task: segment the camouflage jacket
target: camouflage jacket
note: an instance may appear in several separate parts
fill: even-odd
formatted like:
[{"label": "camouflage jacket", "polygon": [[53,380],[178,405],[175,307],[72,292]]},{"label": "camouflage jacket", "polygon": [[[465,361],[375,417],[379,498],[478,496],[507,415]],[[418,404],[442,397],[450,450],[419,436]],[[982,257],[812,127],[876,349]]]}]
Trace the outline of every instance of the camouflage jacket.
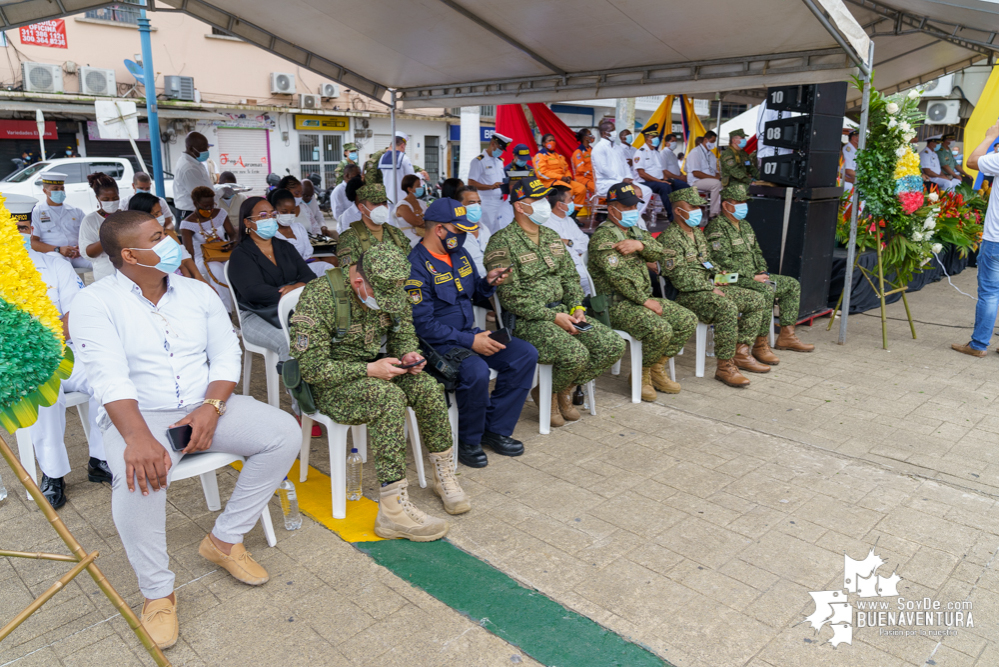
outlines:
[{"label": "camouflage jacket", "polygon": [[[535,244],[515,220],[492,236],[487,244],[485,259],[487,271],[512,266],[513,270],[498,289],[498,294],[502,308],[526,320],[540,320],[553,321],[558,312],[569,312],[582,304],[583,296],[580,280],[573,261],[558,234],[553,230],[543,226],[539,227],[539,243]],[[560,302],[560,306],[547,307],[554,302]]]},{"label": "camouflage jacket", "polygon": [[340,184],[343,180],[343,175],[345,170],[347,166],[353,164],[349,159],[345,158],[336,165],[334,172],[334,180],[333,187]]},{"label": "camouflage jacket", "polygon": [[961,173],[960,168],[955,158],[950,149],[945,149],[941,147],[937,150],[937,154],[941,167],[947,166],[954,170],[959,176]]},{"label": "camouflage jacket", "polygon": [[386,222],[382,227],[382,241],[378,240],[366,226],[363,221],[354,221],[339,237],[337,247],[338,266],[345,270],[359,258],[367,249],[376,244],[389,242],[396,244],[404,258],[408,258],[411,247],[409,241],[399,229]]},{"label": "camouflage jacket", "polygon": [[709,246],[702,231],[698,228],[693,229],[694,239],[690,239],[679,225],[684,223],[674,223],[667,228],[658,239],[662,246],[665,257],[663,264],[663,273],[679,292],[688,292],[709,291],[715,289],[714,274],[723,272],[722,268],[715,266],[709,268],[704,266],[705,261],[710,263]]},{"label": "camouflage jacket", "polygon": [[729,146],[722,150],[719,162],[721,185],[725,187],[732,183],[744,183],[747,187],[760,176],[755,160],[755,152],[752,156],[733,146]]},{"label": "camouflage jacket", "polygon": [[[597,294],[611,296],[615,303],[625,299],[640,305],[652,297],[652,285],[646,262],[657,262],[664,261],[666,257],[660,244],[648,231],[641,229],[637,226],[624,230],[607,219],[593,233],[589,246],[588,268]],[[623,255],[613,248],[616,243],[628,239],[640,240],[645,246],[643,250],[629,255]]]},{"label": "camouflage jacket", "polygon": [[726,271],[739,273],[739,286],[752,286],[754,275],[761,273],[770,273],[752,227],[746,220],[740,221],[738,228],[723,214],[712,219],[705,228],[705,236],[710,245],[710,260],[717,266],[725,266]]}]

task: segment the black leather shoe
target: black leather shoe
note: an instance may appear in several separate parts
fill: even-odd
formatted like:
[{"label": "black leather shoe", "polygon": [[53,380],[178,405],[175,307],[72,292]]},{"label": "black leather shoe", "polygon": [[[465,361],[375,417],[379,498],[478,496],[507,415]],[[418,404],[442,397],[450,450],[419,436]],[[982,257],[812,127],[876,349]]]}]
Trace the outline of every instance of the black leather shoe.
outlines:
[{"label": "black leather shoe", "polygon": [[458,458],[461,463],[466,466],[476,468],[482,468],[488,466],[488,459],[480,444],[470,444],[459,441],[458,450]]},{"label": "black leather shoe", "polygon": [[88,474],[89,481],[97,483],[106,482],[110,484],[113,482],[113,476],[106,461],[101,460],[94,457],[89,457]]},{"label": "black leather shoe", "polygon": [[524,447],[523,443],[511,437],[488,432],[484,432],[482,439],[482,445],[489,446],[496,454],[507,456],[521,456],[524,452]]},{"label": "black leather shoe", "polygon": [[54,509],[58,509],[66,503],[65,486],[64,478],[49,478],[43,472],[40,487],[43,494]]}]

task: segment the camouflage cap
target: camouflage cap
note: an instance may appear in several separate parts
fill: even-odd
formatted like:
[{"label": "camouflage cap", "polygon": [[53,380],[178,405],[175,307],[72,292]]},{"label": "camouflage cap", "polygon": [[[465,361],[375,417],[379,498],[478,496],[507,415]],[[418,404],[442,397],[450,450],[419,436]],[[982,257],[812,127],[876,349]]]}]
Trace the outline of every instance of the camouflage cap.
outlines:
[{"label": "camouflage cap", "polygon": [[366,184],[358,189],[356,193],[356,202],[365,201],[375,204],[380,204],[388,202],[384,184]]},{"label": "camouflage cap", "polygon": [[346,143],[344,146],[344,151],[356,151],[358,150],[358,146],[354,143]]},{"label": "camouflage cap", "polygon": [[674,191],[669,196],[670,203],[676,203],[681,201],[696,206],[702,206],[709,203],[703,199],[694,187],[688,187]]},{"label": "camouflage cap", "polygon": [[360,257],[364,276],[374,292],[374,296],[381,310],[394,315],[403,312],[409,303],[403,287],[410,274],[408,261],[392,243],[381,243],[372,247]]},{"label": "camouflage cap", "polygon": [[741,128],[737,128],[737,129],[732,130],[729,134],[730,137],[737,136],[745,137],[746,135],[745,131]]},{"label": "camouflage cap", "polygon": [[746,185],[741,183],[733,183],[722,189],[720,195],[722,200],[730,200],[740,202],[748,201],[749,197],[748,189]]}]

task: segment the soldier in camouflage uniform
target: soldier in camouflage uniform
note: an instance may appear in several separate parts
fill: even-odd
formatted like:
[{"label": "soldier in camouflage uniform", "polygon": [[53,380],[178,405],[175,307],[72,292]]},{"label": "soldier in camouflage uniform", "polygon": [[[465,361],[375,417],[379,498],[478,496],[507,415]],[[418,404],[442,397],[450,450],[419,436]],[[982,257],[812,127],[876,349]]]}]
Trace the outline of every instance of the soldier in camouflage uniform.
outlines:
[{"label": "soldier in camouflage uniform", "polygon": [[372,153],[364,164],[363,169],[364,181],[368,184],[382,184],[382,175],[378,166],[382,157],[388,150],[387,148]]},{"label": "soldier in camouflage uniform", "polygon": [[730,141],[728,146],[721,151],[720,164],[720,178],[722,187],[737,183],[743,184],[748,187],[752,182],[760,176],[756,163],[756,153],[748,154],[743,150],[747,142],[744,130],[736,129],[730,133]]},{"label": "soldier in camouflage uniform", "polygon": [[[610,329],[598,322],[590,321],[592,328],[587,331],[577,331],[573,324],[587,322],[582,304],[583,295],[578,273],[572,260],[557,233],[542,225],[550,215],[550,205],[545,197],[551,190],[537,179],[519,181],[511,187],[510,199],[514,206],[515,224],[508,225],[491,237],[486,249],[485,259],[487,270],[510,267],[512,271],[497,292],[506,319],[508,313],[516,317],[514,335],[534,345],[538,352],[538,364],[553,364],[551,427],[581,418],[571,401],[571,391],[575,385],[589,382],[611,367],[623,354],[625,342]],[[534,389],[531,395],[540,408],[538,389]]]},{"label": "soldier in camouflage uniform", "polygon": [[345,270],[372,246],[385,243],[398,250],[408,265],[407,257],[411,249],[409,239],[397,228],[387,223],[388,217],[387,198],[384,185],[368,183],[357,190],[356,203],[363,220],[353,222],[339,237],[337,249],[338,265]]},{"label": "soldier in camouflage uniform", "polygon": [[[795,278],[770,273],[752,227],[746,219],[748,211],[748,189],[743,184],[732,184],[722,190],[722,214],[711,220],[705,228],[705,235],[711,246],[710,253],[711,262],[739,275],[737,286],[756,291],[779,306],[781,332],[776,344],[777,349],[785,349],[802,352],[814,351],[814,345],[803,344],[797,337],[794,328],[799,311],[800,285]],[[777,365],[779,360],[769,347],[769,328],[771,321],[766,315],[762,320],[752,352],[755,358],[768,365]]]},{"label": "soldier in camouflage uniform", "polygon": [[637,226],[639,197],[631,185],[620,183],[609,187],[607,198],[608,217],[597,229],[590,240],[588,266],[597,294],[610,297],[612,304],[609,312],[612,328],[624,331],[642,342],[642,400],[656,401],[658,390],[672,394],[679,393],[681,385],[669,379],[665,364],[681,349],[696,327],[698,316],[671,300],[653,298],[651,281],[646,262],[664,262],[665,256],[661,245],[649,232]]},{"label": "soldier in camouflage uniform", "polygon": [[674,223],[658,237],[666,256],[663,266],[665,274],[679,292],[677,303],[693,311],[703,323],[714,324],[715,351],[717,363],[715,378],[729,386],[744,387],[749,385],[749,380],[738,371],[768,372],[771,368],[757,361],[750,352],[749,343],[753,342],[772,302],[759,293],[732,285],[718,286],[714,281],[716,274],[728,272],[727,267],[719,267],[710,262],[708,242],[699,228],[702,218],[701,206],[707,204],[692,187],[673,191],[670,196],[676,218]]},{"label": "soldier in camouflage uniform", "polygon": [[344,159],[337,164],[334,171],[334,187],[343,181],[344,171],[346,167],[352,164],[357,164],[358,156],[358,148],[356,144],[352,143],[348,143],[344,145]]},{"label": "soldier in camouflage uniform", "polygon": [[[349,330],[337,339],[338,318],[330,280],[317,278],[305,287],[290,322],[291,355],[299,361],[302,380],[310,384],[318,410],[340,424],[366,424],[381,493],[374,531],[383,538],[401,537],[416,541],[432,541],[445,536],[448,522],[425,514],[408,499],[404,426],[407,405],[415,411],[422,440],[433,462],[434,487],[449,514],[468,512],[471,504],[453,474],[452,437],[442,385],[423,371],[425,362],[407,370],[397,367],[422,359],[413,324],[411,310],[403,286],[410,273],[409,265],[395,250],[383,244],[372,248],[343,271],[350,311]],[[383,335],[387,338],[387,357],[378,360]]]}]

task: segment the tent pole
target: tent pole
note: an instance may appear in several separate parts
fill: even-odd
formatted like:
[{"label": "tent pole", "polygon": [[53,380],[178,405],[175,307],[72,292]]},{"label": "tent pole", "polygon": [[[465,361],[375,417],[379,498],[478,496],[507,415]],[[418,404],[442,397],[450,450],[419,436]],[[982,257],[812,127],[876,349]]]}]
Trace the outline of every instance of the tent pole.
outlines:
[{"label": "tent pole", "polygon": [[150,25],[145,8],[146,2],[143,0],[138,21],[142,55],[143,77],[149,133],[150,148],[152,161],[152,172],[151,176],[155,186],[155,193],[161,197],[165,197],[163,169],[162,148],[158,116],[158,111],[150,32]]},{"label": "tent pole", "polygon": [[397,173],[397,157],[395,148],[396,142],[396,120],[395,116],[397,103],[395,90],[391,90],[391,106],[390,110],[391,130],[391,137],[390,142],[392,161],[392,190],[391,201],[394,207],[398,202],[395,201],[398,192]]},{"label": "tent pole", "polygon": [[716,93],[716,98],[718,105],[715,132],[719,135],[718,137],[719,143],[721,138],[720,134],[721,132],[722,106],[721,96],[720,93]]},{"label": "tent pole", "polygon": [[[855,184],[851,201],[851,216],[849,240],[847,248],[848,252],[842,302],[840,330],[837,343],[841,345],[846,344],[846,339],[852,287],[852,280],[856,251],[857,223],[859,204],[859,191]],[[867,72],[863,73],[864,83],[862,95],[862,107],[858,131],[859,135],[858,152],[864,150],[866,143],[866,136],[868,125],[869,105],[873,68],[874,41],[870,40]]]}]

